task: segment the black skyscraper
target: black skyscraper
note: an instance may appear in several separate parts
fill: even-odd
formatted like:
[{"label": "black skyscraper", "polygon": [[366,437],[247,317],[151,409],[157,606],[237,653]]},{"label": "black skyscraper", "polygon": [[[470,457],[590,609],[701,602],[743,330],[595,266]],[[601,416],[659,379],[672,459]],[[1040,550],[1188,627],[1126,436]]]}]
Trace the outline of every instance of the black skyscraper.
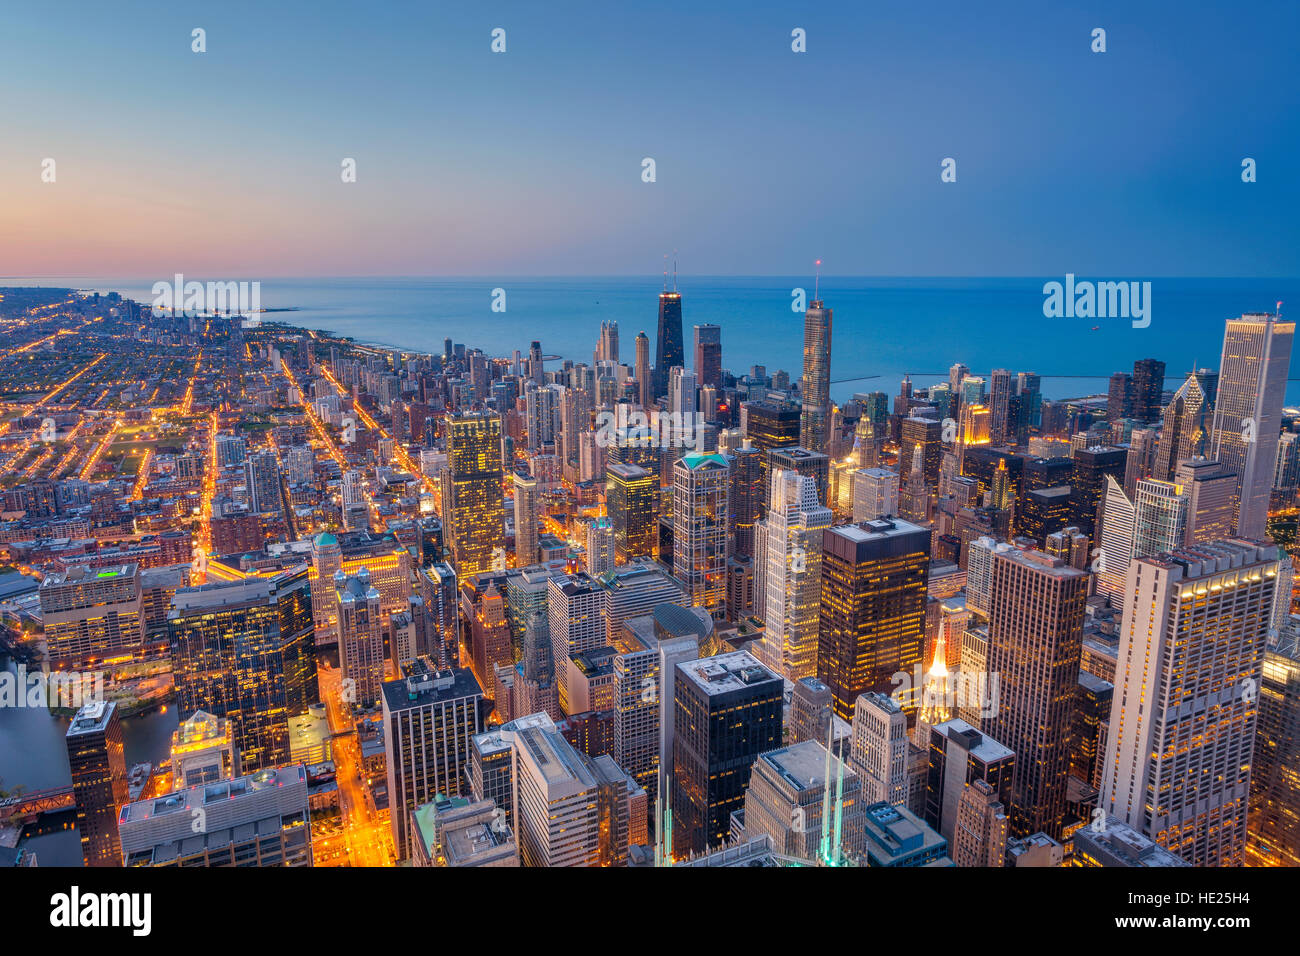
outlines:
[{"label": "black skyscraper", "polygon": [[654,370],[654,398],[667,395],[669,372],[672,367],[679,366],[685,367],[684,355],[683,324],[680,293],[664,291],[659,298],[659,308],[656,364]]}]

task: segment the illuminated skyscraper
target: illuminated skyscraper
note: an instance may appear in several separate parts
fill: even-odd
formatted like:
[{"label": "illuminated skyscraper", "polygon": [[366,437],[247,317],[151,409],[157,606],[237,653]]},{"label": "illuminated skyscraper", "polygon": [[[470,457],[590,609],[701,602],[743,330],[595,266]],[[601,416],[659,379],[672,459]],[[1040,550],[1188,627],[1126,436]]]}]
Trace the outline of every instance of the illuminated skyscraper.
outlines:
[{"label": "illuminated skyscraper", "polygon": [[1150,479],[1137,481],[1134,498],[1130,498],[1112,475],[1108,475],[1101,530],[1097,591],[1108,596],[1117,607],[1127,592],[1126,578],[1131,559],[1180,548],[1185,540],[1190,499],[1181,485]]},{"label": "illuminated skyscraper", "polygon": [[681,295],[675,291],[664,291],[659,297],[658,333],[656,359],[654,370],[654,399],[667,394],[669,371],[675,366],[685,366],[683,332],[682,306]]},{"label": "illuminated skyscraper", "polygon": [[762,562],[763,580],[755,585],[764,588],[764,620],[766,628],[756,650],[757,656],[774,672],[791,681],[817,676],[818,629],[821,595],[821,551],[823,532],[831,526],[832,512],[818,501],[815,478],[779,469],[772,476],[773,495],[772,506],[763,522],[764,532],[760,537],[766,544]]},{"label": "illuminated skyscraper", "polygon": [[639,331],[635,339],[635,360],[634,373],[638,388],[638,398],[640,405],[644,408],[649,408],[654,404],[653,381],[649,360],[649,340],[644,331]]},{"label": "illuminated skyscraper", "polygon": [[482,731],[480,713],[483,696],[479,685],[468,669],[439,670],[423,658],[402,664],[402,678],[384,682],[381,694],[390,817],[395,850],[399,861],[410,857],[408,838],[411,811],[441,793],[451,797],[469,795],[473,737]]},{"label": "illuminated skyscraper", "polygon": [[1217,375],[1204,370],[1189,374],[1163,411],[1161,429],[1151,476],[1161,480],[1174,480],[1174,471],[1179,461],[1205,454],[1210,427],[1214,395],[1206,390],[1217,387]]},{"label": "illuminated skyscraper", "polygon": [[732,812],[742,807],[753,764],[761,753],[780,747],[783,735],[783,681],[747,652],[739,651],[677,664],[674,691],[673,773],[670,800],[672,815],[672,847],[675,857],[701,852],[727,843]]},{"label": "illuminated skyscraper", "polygon": [[699,385],[703,387],[709,386],[720,387],[721,383],[721,330],[720,326],[710,324],[694,325],[694,363],[693,368]]},{"label": "illuminated skyscraper", "polygon": [[1240,866],[1245,860],[1247,810],[1258,709],[1257,698],[1278,572],[1277,549],[1234,539],[1135,560],[1129,568],[1108,740],[1099,807],[1195,866]]},{"label": "illuminated skyscraper", "polygon": [[626,562],[638,557],[653,557],[656,552],[659,496],[659,481],[654,473],[637,465],[615,463],[607,466],[606,503],[613,529],[616,553],[619,559]]},{"label": "illuminated skyscraper", "polygon": [[985,780],[977,779],[962,791],[959,799],[951,849],[954,865],[958,867],[1003,867],[1008,835],[1008,820],[997,790]]},{"label": "illuminated skyscraper", "polygon": [[733,554],[737,557],[753,557],[755,526],[763,514],[766,492],[763,482],[765,473],[763,452],[746,440],[742,447],[732,449],[727,456],[731,471],[729,505],[729,520],[733,544]]},{"label": "illuminated skyscraper", "polygon": [[537,481],[534,477],[516,472],[513,476],[514,495],[515,549],[515,567],[525,567],[537,562],[539,551],[539,535],[540,495]]},{"label": "illuminated skyscraper", "polygon": [[830,404],[829,390],[832,336],[832,310],[825,308],[821,299],[813,300],[805,315],[802,404],[800,428],[800,444],[811,451],[826,453]]},{"label": "illuminated skyscraper", "polygon": [[122,862],[118,823],[118,811],[129,799],[121,726],[116,703],[99,701],[84,706],[76,713],[67,730],[66,741],[78,829],[84,865],[88,867],[105,867],[120,866]]},{"label": "illuminated skyscraper", "polygon": [[1253,541],[1266,538],[1266,521],[1281,424],[1280,420],[1296,323],[1280,321],[1274,314],[1252,313],[1226,322],[1212,432],[1211,456],[1239,475],[1239,514],[1236,534]]},{"label": "illuminated skyscraper", "polygon": [[369,573],[363,568],[351,577],[341,570],[336,573],[333,583],[338,610],[339,657],[343,679],[344,701],[366,707],[372,705],[378,700],[385,674],[383,625],[379,591],[371,585]]},{"label": "illuminated skyscraper", "polygon": [[567,680],[569,659],[572,655],[604,646],[606,634],[604,618],[605,594],[589,575],[581,573],[550,578],[548,582],[548,601],[547,608],[553,663],[559,689],[560,705],[565,714],[571,713]]},{"label": "illuminated skyscraper", "polygon": [[1085,602],[1088,595],[1088,574],[1042,552],[1012,549],[993,553],[987,672],[1000,675],[1000,696],[996,716],[983,722],[983,731],[1016,753],[1015,768],[1007,804],[1012,836],[1026,836],[1042,831],[1059,840],[1065,821],[1073,710],[1081,652]]},{"label": "illuminated skyscraper", "polygon": [[1186,544],[1224,540],[1234,535],[1237,514],[1238,476],[1230,469],[1216,461],[1198,457],[1179,461],[1176,466],[1174,481],[1184,487],[1189,498],[1186,538]]},{"label": "illuminated skyscraper", "polygon": [[836,715],[851,721],[855,703],[860,695],[873,690],[887,695],[895,689],[894,675],[899,672],[912,674],[921,662],[925,635],[925,609],[927,577],[930,563],[931,531],[900,519],[883,519],[862,524],[829,528],[823,535],[821,600],[817,676],[830,687]]},{"label": "illuminated skyscraper", "polygon": [[686,589],[691,605],[703,608],[716,617],[724,613],[726,593],[726,565],[729,549],[729,511],[728,507],[730,472],[726,459],[718,454],[689,453],[675,462],[673,469],[673,573]]},{"label": "illuminated skyscraper", "polygon": [[1011,372],[1007,369],[994,369],[990,376],[989,404],[991,415],[990,429],[992,444],[1001,445],[1013,442],[1015,437],[1013,424],[1009,418],[1011,393]]},{"label": "illuminated skyscraper", "polygon": [[1300,642],[1296,626],[1287,626],[1265,655],[1259,692],[1259,713],[1252,769],[1247,856],[1253,865],[1300,866]]},{"label": "illuminated skyscraper", "polygon": [[279,515],[282,511],[282,499],[280,483],[280,472],[275,452],[271,450],[250,453],[245,462],[245,482],[250,511],[260,514],[273,513]]},{"label": "illuminated skyscraper", "polygon": [[257,577],[176,590],[168,618],[174,681],[181,720],[200,710],[230,720],[243,774],[289,762],[290,755],[289,719],[306,711],[309,705],[319,701],[313,634],[311,592],[306,567],[265,578]]},{"label": "illuminated skyscraper", "polygon": [[451,419],[448,439],[450,466],[450,535],[457,574],[462,578],[492,568],[504,553],[504,502],[502,488],[501,420],[496,413],[484,411],[463,413]]}]

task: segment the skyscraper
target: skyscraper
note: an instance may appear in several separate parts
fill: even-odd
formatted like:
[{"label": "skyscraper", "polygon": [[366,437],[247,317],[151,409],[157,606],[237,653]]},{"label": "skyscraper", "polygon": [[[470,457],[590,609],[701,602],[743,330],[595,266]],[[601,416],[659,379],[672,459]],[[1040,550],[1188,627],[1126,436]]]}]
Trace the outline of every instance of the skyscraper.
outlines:
[{"label": "skyscraper", "polygon": [[272,449],[250,453],[245,462],[245,481],[250,510],[255,513],[262,514],[272,513],[280,514],[282,510],[282,499],[280,485],[280,472],[275,452]]},{"label": "skyscraper", "polygon": [[1198,457],[1177,462],[1174,480],[1184,488],[1189,498],[1188,514],[1185,540],[1187,544],[1223,540],[1233,536],[1236,524],[1239,482],[1237,474],[1217,461]]},{"label": "skyscraper", "polygon": [[826,452],[827,447],[830,400],[829,394],[832,335],[832,310],[825,308],[821,299],[813,300],[805,315],[802,404],[800,427],[800,444],[811,451]]},{"label": "skyscraper", "polygon": [[861,780],[863,799],[870,804],[885,802],[895,805],[906,805],[909,794],[909,745],[906,715],[897,700],[883,693],[869,692],[858,696],[852,718],[852,743],[850,761]]},{"label": "skyscraper", "polygon": [[1247,808],[1258,710],[1256,702],[1278,573],[1277,549],[1236,540],[1199,545],[1168,554],[1137,559],[1129,568],[1117,668],[1099,807],[1109,816],[1122,821],[1197,867],[1242,865],[1245,859]]},{"label": "skyscraper", "polygon": [[468,770],[471,760],[473,736],[481,732],[480,712],[483,696],[479,685],[468,669],[438,669],[424,658],[402,664],[402,677],[383,683],[381,695],[390,818],[395,850],[399,861],[410,857],[408,838],[411,811],[438,795],[461,796],[471,793]]},{"label": "skyscraper", "polygon": [[760,538],[766,545],[762,563],[765,579],[755,585],[764,589],[764,620],[766,628],[757,648],[757,656],[774,672],[791,681],[817,676],[818,629],[821,595],[821,548],[823,533],[831,524],[832,512],[818,501],[816,482],[813,477],[779,469],[772,476],[772,506],[763,522],[764,532]]},{"label": "skyscraper", "polygon": [[889,695],[895,688],[894,674],[914,672],[921,663],[925,631],[926,584],[930,561],[931,531],[900,519],[883,519],[862,524],[829,528],[823,533],[822,582],[818,653],[818,677],[831,688],[835,714],[850,721],[858,696],[871,690]]},{"label": "skyscraper", "polygon": [[694,325],[694,361],[693,368],[699,385],[703,387],[712,386],[716,388],[721,386],[721,327],[713,324]]},{"label": "skyscraper", "polygon": [[628,561],[638,557],[653,557],[656,551],[659,496],[659,481],[653,472],[634,464],[613,463],[607,466],[606,496],[607,508],[613,528],[616,552],[620,560]]},{"label": "skyscraper", "polygon": [[991,420],[990,424],[991,440],[994,445],[1003,445],[1015,440],[1014,426],[1009,417],[1012,388],[1010,369],[994,369],[990,376],[990,388],[988,404],[991,412]]},{"label": "skyscraper", "polygon": [[1088,592],[1088,574],[1042,552],[1011,549],[993,554],[988,673],[1000,675],[1000,695],[996,717],[984,723],[983,730],[1017,755],[1007,806],[1012,836],[1027,836],[1041,830],[1054,839],[1060,839],[1065,819],[1073,709],[1082,644],[1084,610]]},{"label": "skyscraper", "polygon": [[1100,543],[1100,558],[1097,570],[1097,592],[1108,596],[1117,607],[1126,593],[1126,581],[1129,564],[1133,558],[1155,554],[1181,547],[1185,539],[1190,499],[1182,485],[1151,479],[1137,481],[1134,495],[1131,499],[1113,476],[1107,475]]},{"label": "skyscraper", "polygon": [[672,846],[675,856],[701,852],[727,843],[732,812],[741,808],[754,761],[759,754],[781,746],[783,729],[783,681],[747,652],[739,651],[677,664],[674,692],[673,776],[671,788]]},{"label": "skyscraper", "polygon": [[601,833],[599,805],[599,782],[590,763],[553,727],[531,725],[502,733],[510,737],[515,755],[515,788],[518,795],[515,807],[515,825],[522,865],[533,867],[599,866]]},{"label": "skyscraper", "polygon": [[560,705],[565,714],[571,713],[567,681],[569,659],[572,655],[604,646],[606,634],[604,616],[605,595],[590,576],[584,573],[549,578],[547,607],[553,664],[558,685]]},{"label": "skyscraper", "polygon": [[856,471],[853,476],[853,519],[856,524],[898,514],[900,482],[900,475],[891,469],[872,467]]},{"label": "skyscraper", "polygon": [[654,369],[654,380],[653,399],[667,394],[669,372],[674,366],[685,366],[681,294],[665,291],[659,295],[659,307],[656,361]]},{"label": "skyscraper", "polygon": [[289,720],[320,700],[316,671],[311,595],[307,569],[302,567],[267,578],[258,577],[180,589],[173,596],[168,622],[177,706],[182,720],[199,710],[231,720],[243,774],[288,762],[291,748]]},{"label": "skyscraper", "polygon": [[1149,358],[1135,361],[1133,366],[1132,383],[1132,409],[1131,416],[1141,422],[1152,422],[1160,416],[1166,366],[1164,362]]},{"label": "skyscraper", "polygon": [[513,476],[514,494],[515,550],[515,566],[525,567],[536,562],[539,554],[539,539],[540,495],[536,478],[516,472]]},{"label": "skyscraper", "polygon": [[742,447],[732,449],[727,455],[730,470],[729,513],[730,532],[733,540],[733,556],[745,558],[753,557],[755,528],[764,511],[766,496],[766,489],[763,484],[765,472],[763,452],[746,440]]},{"label": "skyscraper", "polygon": [[503,477],[501,445],[501,420],[495,412],[463,412],[451,419],[448,438],[450,473],[450,535],[456,571],[461,578],[492,568],[504,551],[504,502],[501,485]]},{"label": "skyscraper", "polygon": [[1212,432],[1212,456],[1239,475],[1239,508],[1237,534],[1252,541],[1265,539],[1266,521],[1279,435],[1281,415],[1296,324],[1265,313],[1249,313],[1226,322]]},{"label": "skyscraper", "polygon": [[718,454],[690,453],[677,460],[673,467],[673,572],[686,589],[691,605],[703,608],[716,617],[725,610],[729,517],[728,504],[730,472],[726,459]]},{"label": "skyscraper", "polygon": [[1174,480],[1174,471],[1180,461],[1205,454],[1212,415],[1213,397],[1206,393],[1206,384],[1211,373],[1202,370],[1188,375],[1163,412],[1159,439],[1151,476],[1161,480]]},{"label": "skyscraper", "polygon": [[1008,834],[1008,820],[997,790],[985,780],[977,779],[962,791],[959,799],[951,848],[954,865],[958,867],[1004,867]]},{"label": "skyscraper", "polygon": [[1300,643],[1295,626],[1283,628],[1278,641],[1267,649],[1264,660],[1259,695],[1259,712],[1251,782],[1247,856],[1253,865],[1300,866]]},{"label": "skyscraper", "polygon": [[385,673],[383,624],[379,591],[371,585],[369,572],[364,567],[351,577],[339,569],[332,583],[335,591],[338,610],[338,644],[345,702],[371,707],[378,700]]},{"label": "skyscraper", "polygon": [[653,388],[654,384],[649,362],[649,340],[644,331],[639,331],[635,339],[634,373],[638,389],[637,393],[639,404],[644,408],[650,408],[654,403]]},{"label": "skyscraper", "polygon": [[81,707],[68,726],[66,740],[77,823],[84,865],[88,867],[109,867],[122,865],[121,846],[118,828],[118,810],[129,800],[122,731],[116,703],[98,701]]}]

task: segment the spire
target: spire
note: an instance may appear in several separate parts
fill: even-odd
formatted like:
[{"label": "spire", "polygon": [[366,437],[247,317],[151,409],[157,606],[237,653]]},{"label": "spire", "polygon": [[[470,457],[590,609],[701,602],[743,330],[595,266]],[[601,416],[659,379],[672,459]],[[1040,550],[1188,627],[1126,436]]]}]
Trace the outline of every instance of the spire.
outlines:
[{"label": "spire", "polygon": [[818,258],[815,262],[815,282],[814,301],[819,301],[819,284],[821,260]]}]

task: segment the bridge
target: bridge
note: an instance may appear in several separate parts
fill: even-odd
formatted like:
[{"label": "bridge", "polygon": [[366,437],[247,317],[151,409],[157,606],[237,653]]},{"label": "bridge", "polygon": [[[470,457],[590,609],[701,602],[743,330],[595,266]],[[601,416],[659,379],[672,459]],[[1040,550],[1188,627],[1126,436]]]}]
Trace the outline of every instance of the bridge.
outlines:
[{"label": "bridge", "polygon": [[45,814],[62,812],[75,808],[75,803],[71,786],[20,794],[0,799],[0,824],[23,819],[33,819]]}]

